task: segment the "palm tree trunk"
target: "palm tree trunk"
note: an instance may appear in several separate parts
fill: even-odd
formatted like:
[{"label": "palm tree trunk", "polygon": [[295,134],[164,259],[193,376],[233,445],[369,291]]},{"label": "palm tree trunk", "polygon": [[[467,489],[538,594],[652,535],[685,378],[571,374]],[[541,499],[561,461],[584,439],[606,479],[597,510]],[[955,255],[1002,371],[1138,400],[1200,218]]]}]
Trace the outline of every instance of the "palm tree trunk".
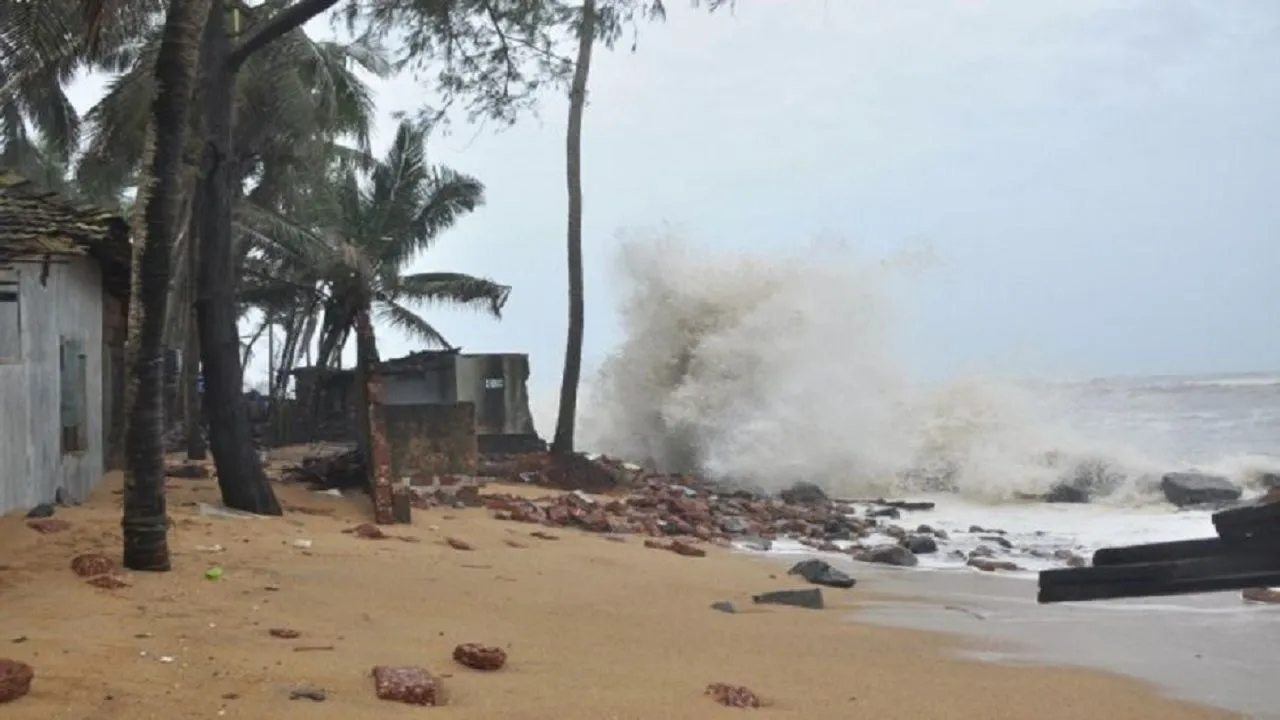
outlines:
[{"label": "palm tree trunk", "polygon": [[205,138],[200,227],[197,312],[205,385],[205,410],[209,420],[210,446],[216,463],[218,482],[225,506],[262,515],[282,515],[281,511],[254,447],[243,396],[235,295],[236,281],[232,242],[231,205],[237,173],[230,152],[232,136],[232,92],[235,79],[229,63],[230,45],[226,30],[224,0],[213,0],[202,50]]},{"label": "palm tree trunk", "polygon": [[187,237],[186,268],[187,281],[185,288],[183,311],[185,315],[185,331],[182,358],[181,391],[183,395],[184,431],[188,460],[206,460],[207,450],[202,426],[203,405],[199,386],[199,343],[198,324],[195,311],[196,279],[198,274],[199,228],[200,219],[196,209],[200,207],[198,190],[193,190],[189,209]]},{"label": "palm tree trunk", "polygon": [[568,279],[569,321],[557,423],[551,451],[559,456],[573,454],[578,390],[580,382],[584,327],[584,283],[582,261],[582,222],[583,208],[581,166],[581,135],[596,17],[595,0],[584,0],[579,35],[578,53],[571,87],[566,146],[568,205]]},{"label": "palm tree trunk", "polygon": [[170,568],[164,483],[164,463],[162,437],[163,336],[170,274],[171,246],[179,224],[184,144],[199,56],[201,30],[209,9],[209,0],[170,0],[156,66],[157,93],[152,106],[155,132],[154,161],[144,176],[155,184],[145,195],[145,235],[134,246],[136,275],[131,303],[130,346],[135,348],[134,389],[129,407],[130,418],[126,438],[127,464],[122,525],[124,566],[134,570],[166,571]]},{"label": "palm tree trunk", "polygon": [[119,421],[112,427],[110,441],[112,457],[110,467],[125,467],[126,454],[125,441],[130,423],[130,415],[137,392],[137,344],[140,334],[142,314],[141,296],[142,250],[146,243],[146,210],[155,183],[152,175],[155,156],[155,128],[153,119],[147,125],[130,227],[133,229],[132,244],[130,302],[127,309],[127,331],[124,358],[124,390],[123,405],[125,412],[119,414]]}]

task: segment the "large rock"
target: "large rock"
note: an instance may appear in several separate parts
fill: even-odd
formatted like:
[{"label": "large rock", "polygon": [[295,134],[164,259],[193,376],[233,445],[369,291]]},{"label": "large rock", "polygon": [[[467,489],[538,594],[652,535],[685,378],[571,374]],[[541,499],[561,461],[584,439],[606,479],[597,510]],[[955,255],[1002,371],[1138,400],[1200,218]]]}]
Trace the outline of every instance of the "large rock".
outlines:
[{"label": "large rock", "polygon": [[7,703],[18,699],[28,694],[34,675],[33,669],[27,664],[19,661],[7,659],[0,659],[0,704]]},{"label": "large rock", "polygon": [[1161,488],[1168,500],[1175,505],[1182,507],[1193,505],[1234,502],[1240,499],[1242,492],[1241,488],[1225,477],[1196,473],[1178,473],[1165,474],[1161,481]]},{"label": "large rock", "polygon": [[915,555],[937,553],[938,549],[936,540],[931,536],[922,534],[908,536],[904,541],[904,546]]},{"label": "large rock", "polygon": [[821,590],[816,588],[809,589],[785,590],[767,592],[752,596],[753,603],[760,604],[787,605],[797,607],[820,610],[824,608],[824,602]]},{"label": "large rock", "polygon": [[779,493],[779,498],[787,503],[805,505],[813,505],[827,503],[829,499],[825,491],[820,487],[812,483],[804,482],[797,482],[791,487]]},{"label": "large rock", "polygon": [[882,545],[869,549],[865,554],[865,561],[903,567],[913,567],[918,565],[918,559],[912,551],[899,545]]},{"label": "large rock", "polygon": [[814,584],[843,589],[851,588],[856,584],[856,580],[847,574],[833,567],[827,562],[817,559],[809,559],[796,564],[789,570],[788,575],[799,575],[809,582]]}]

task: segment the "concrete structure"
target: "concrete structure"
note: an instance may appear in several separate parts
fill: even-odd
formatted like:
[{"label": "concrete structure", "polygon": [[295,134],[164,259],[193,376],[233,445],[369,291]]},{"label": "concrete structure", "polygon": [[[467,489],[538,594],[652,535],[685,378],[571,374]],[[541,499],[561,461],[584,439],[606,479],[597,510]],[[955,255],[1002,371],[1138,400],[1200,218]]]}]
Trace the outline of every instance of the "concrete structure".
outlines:
[{"label": "concrete structure", "polygon": [[122,219],[100,210],[79,208],[55,195],[41,191],[16,175],[0,173],[0,513],[52,501],[60,487],[71,498],[83,498],[103,475],[108,455],[108,437],[123,395],[123,338],[126,327],[129,261],[128,226]]},{"label": "concrete structure", "polygon": [[[467,354],[445,351],[425,351],[379,363],[377,370],[381,386],[382,405],[388,406],[436,406],[466,403],[474,406],[474,430],[480,452],[519,452],[541,449],[542,444],[535,431],[529,404],[527,385],[529,370],[528,357],[522,354]],[[337,441],[354,439],[355,409],[358,404],[354,370],[318,372],[315,368],[302,368],[294,371],[297,381],[296,396],[301,404],[308,403],[315,383],[321,382],[321,389],[313,416],[320,427],[318,438]],[[396,415],[399,422],[406,422],[406,415],[400,411]]]}]

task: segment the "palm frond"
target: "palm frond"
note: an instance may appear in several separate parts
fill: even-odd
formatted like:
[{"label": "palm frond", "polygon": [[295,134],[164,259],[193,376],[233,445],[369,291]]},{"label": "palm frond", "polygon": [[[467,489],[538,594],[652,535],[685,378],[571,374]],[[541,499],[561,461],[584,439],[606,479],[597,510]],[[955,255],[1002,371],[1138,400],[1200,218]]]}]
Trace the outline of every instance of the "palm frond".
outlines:
[{"label": "palm frond", "polygon": [[376,318],[387,325],[402,331],[426,345],[428,349],[453,349],[452,345],[431,324],[408,308],[391,301],[383,300],[376,305]]},{"label": "palm frond", "polygon": [[439,304],[484,310],[499,319],[511,292],[510,286],[500,284],[488,279],[461,273],[436,272],[405,275],[398,278],[398,283],[387,291],[391,299],[402,298],[413,302],[425,304]]}]

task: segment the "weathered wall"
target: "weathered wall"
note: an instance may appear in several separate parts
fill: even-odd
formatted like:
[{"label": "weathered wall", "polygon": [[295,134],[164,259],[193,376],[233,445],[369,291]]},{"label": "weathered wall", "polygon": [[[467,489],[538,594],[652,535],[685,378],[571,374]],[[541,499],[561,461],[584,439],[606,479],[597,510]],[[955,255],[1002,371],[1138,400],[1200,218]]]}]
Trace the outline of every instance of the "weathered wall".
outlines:
[{"label": "weathered wall", "polygon": [[[22,265],[15,268],[19,283],[22,347],[22,363],[0,364],[0,513],[53,500],[57,487],[64,487],[73,498],[84,498],[100,478],[104,469],[103,396],[103,338],[102,287],[100,271],[93,260],[79,259],[67,263],[49,265],[47,283],[40,285],[41,265]],[[86,450],[65,454],[61,450],[61,380],[59,362],[60,343],[64,337],[82,341],[87,363],[85,370],[85,420]]]},{"label": "weathered wall", "polygon": [[529,404],[527,385],[529,368],[527,355],[518,354],[458,355],[456,362],[457,399],[461,402],[470,402],[476,405],[476,433],[489,435],[534,435],[535,431]]},{"label": "weathered wall", "polygon": [[416,484],[429,484],[436,475],[475,474],[478,458],[474,407],[470,402],[454,404],[388,405],[383,408],[387,438],[390,450],[392,482],[398,482],[407,477]]}]

